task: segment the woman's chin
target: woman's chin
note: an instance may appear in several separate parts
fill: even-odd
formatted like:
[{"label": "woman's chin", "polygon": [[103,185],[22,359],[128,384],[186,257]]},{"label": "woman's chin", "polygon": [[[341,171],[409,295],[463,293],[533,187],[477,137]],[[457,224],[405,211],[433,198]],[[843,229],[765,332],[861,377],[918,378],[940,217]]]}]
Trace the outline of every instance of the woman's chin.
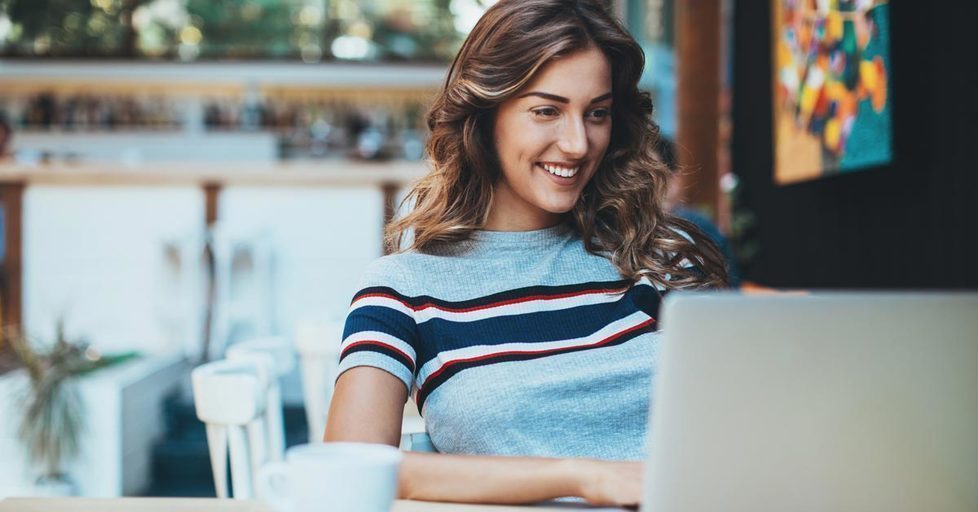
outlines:
[{"label": "woman's chin", "polygon": [[563,215],[568,213],[573,209],[576,204],[577,200],[573,200],[575,201],[567,202],[550,203],[540,208],[545,211],[554,215]]}]

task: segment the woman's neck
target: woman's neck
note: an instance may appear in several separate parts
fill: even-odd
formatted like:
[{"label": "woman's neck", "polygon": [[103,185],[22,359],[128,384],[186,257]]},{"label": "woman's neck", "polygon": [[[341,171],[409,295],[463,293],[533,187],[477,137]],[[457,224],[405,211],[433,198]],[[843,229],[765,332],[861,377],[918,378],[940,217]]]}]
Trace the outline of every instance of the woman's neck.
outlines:
[{"label": "woman's neck", "polygon": [[561,224],[563,217],[559,215],[545,220],[541,219],[536,219],[528,216],[524,217],[508,215],[504,217],[494,219],[491,213],[483,229],[489,231],[533,231],[553,227]]},{"label": "woman's neck", "polygon": [[486,223],[482,229],[489,231],[532,231],[555,226],[561,223],[565,214],[549,212],[539,208],[522,199],[506,186],[498,186],[494,192],[493,202],[491,206]]}]

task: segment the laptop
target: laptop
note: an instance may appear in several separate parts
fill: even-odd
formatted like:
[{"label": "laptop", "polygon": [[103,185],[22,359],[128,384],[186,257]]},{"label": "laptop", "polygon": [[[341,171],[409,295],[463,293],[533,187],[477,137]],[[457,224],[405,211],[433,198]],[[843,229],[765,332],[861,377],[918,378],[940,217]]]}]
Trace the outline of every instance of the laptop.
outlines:
[{"label": "laptop", "polygon": [[650,512],[701,511],[978,512],[978,293],[827,293],[802,296],[674,293],[665,298],[661,319],[663,338],[652,398],[643,510]]}]

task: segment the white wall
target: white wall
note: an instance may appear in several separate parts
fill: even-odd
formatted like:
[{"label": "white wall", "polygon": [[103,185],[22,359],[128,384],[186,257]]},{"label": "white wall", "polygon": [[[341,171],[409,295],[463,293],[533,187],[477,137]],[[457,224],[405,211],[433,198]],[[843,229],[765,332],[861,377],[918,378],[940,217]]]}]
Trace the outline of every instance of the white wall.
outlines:
[{"label": "white wall", "polygon": [[276,254],[275,272],[277,283],[273,328],[276,332],[291,334],[297,320],[309,318],[343,318],[365,265],[382,254],[383,193],[376,187],[300,188],[286,187],[267,188],[251,187],[229,187],[222,190],[218,220],[232,231],[247,233],[271,232]]},{"label": "white wall", "polygon": [[[26,189],[24,201],[24,266],[23,296],[25,328],[30,335],[45,341],[53,338],[56,319],[64,315],[69,338],[85,337],[103,352],[136,350],[147,353],[177,352],[196,358],[200,352],[203,324],[203,269],[193,255],[199,253],[203,237],[204,199],[201,189],[191,186],[126,187],[54,186],[31,185]],[[344,187],[259,187],[229,186],[221,191],[218,216],[221,229],[245,239],[257,234],[268,234],[274,258],[271,270],[274,280],[268,299],[268,332],[251,331],[251,335],[282,334],[292,339],[298,322],[342,320],[365,266],[382,253],[383,194],[378,187],[368,185]],[[183,254],[182,271],[175,268],[163,249],[167,241],[181,242],[189,249]],[[284,381],[283,392],[286,403],[301,402],[298,374]],[[226,332],[229,342],[239,341],[249,333],[248,329]],[[212,341],[212,355],[220,356],[225,340]],[[256,323],[261,312],[246,313],[243,321]]]},{"label": "white wall", "polygon": [[198,187],[96,187],[31,185],[25,191],[23,207],[23,310],[26,332],[41,340],[50,340],[54,334],[56,320],[64,315],[69,337],[83,336],[103,351],[138,350],[150,353],[181,351],[197,345],[200,330],[198,318],[187,317],[193,312],[193,290],[184,288],[165,257],[164,243],[169,240],[192,240],[202,236],[204,213],[204,194]]}]

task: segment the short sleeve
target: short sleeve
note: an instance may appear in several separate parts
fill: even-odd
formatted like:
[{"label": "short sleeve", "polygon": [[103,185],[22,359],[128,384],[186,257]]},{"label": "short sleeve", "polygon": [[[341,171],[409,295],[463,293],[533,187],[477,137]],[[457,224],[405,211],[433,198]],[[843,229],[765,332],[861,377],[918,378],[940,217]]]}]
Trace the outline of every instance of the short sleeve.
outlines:
[{"label": "short sleeve", "polygon": [[403,275],[400,267],[386,257],[375,261],[368,268],[361,280],[359,289],[354,296],[346,318],[340,352],[338,375],[354,367],[367,366],[387,371],[402,381],[410,392],[413,384],[416,365],[417,330],[409,298],[403,294]]}]

